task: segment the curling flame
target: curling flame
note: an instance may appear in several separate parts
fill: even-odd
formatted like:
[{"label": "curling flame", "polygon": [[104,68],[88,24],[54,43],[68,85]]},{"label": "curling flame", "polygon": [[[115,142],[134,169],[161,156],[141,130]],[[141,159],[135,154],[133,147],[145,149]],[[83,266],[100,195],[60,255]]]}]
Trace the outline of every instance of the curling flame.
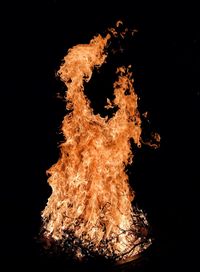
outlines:
[{"label": "curling flame", "polygon": [[99,114],[95,115],[88,99],[84,93],[84,83],[90,80],[94,68],[99,67],[105,62],[106,56],[105,50],[112,33],[103,38],[100,34],[93,38],[89,44],[80,44],[69,50],[59,71],[59,75],[67,87],[66,97],[68,113],[63,120],[62,131],[66,141],[60,145],[61,156],[57,163],[48,170],[49,177],[48,182],[52,189],[52,193],[42,214],[44,224],[43,228],[45,236],[61,242],[66,241],[73,235],[74,241],[78,241],[79,249],[77,245],[76,255],[81,258],[84,254],[81,248],[85,248],[90,252],[96,252],[108,258],[112,257],[119,260],[125,255],[133,256],[139,253],[150,244],[150,239],[142,239],[148,224],[142,212],[132,207],[132,202],[134,198],[134,193],[128,183],[128,178],[124,167],[132,162],[133,155],[131,151],[130,138],[140,147],[141,121],[137,106],[137,96],[134,92],[132,74],[129,67],[117,67],[118,80],[113,84],[115,97],[113,101],[108,100],[105,108],[118,107],[117,113],[111,118],[102,118]]}]

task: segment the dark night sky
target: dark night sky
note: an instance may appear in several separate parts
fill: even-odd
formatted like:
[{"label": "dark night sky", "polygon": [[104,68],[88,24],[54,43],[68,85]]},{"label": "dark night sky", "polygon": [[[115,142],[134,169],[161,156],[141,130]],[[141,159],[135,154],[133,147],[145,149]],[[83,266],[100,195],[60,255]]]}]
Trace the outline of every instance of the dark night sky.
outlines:
[{"label": "dark night sky", "polygon": [[[1,147],[2,161],[0,198],[1,204],[1,256],[6,260],[17,260],[21,265],[25,258],[39,267],[43,261],[33,238],[38,234],[40,223],[40,214],[51,191],[47,184],[45,171],[58,159],[58,143],[63,139],[59,133],[59,127],[65,113],[65,105],[57,96],[58,92],[64,93],[64,88],[55,75],[64,56],[70,47],[79,43],[87,43],[97,33],[103,34],[107,27],[113,26],[118,19],[122,19],[128,27],[139,30],[130,43],[125,43],[125,53],[120,58],[133,66],[136,91],[140,97],[140,110],[149,112],[151,121],[150,129],[161,134],[162,140],[160,149],[155,151],[145,147],[137,151],[134,165],[130,170],[130,179],[138,198],[138,202],[149,216],[156,239],[156,252],[146,271],[151,268],[155,271],[167,271],[171,268],[192,267],[198,233],[197,218],[198,192],[197,187],[200,176],[198,169],[199,139],[200,89],[198,78],[200,67],[200,32],[196,7],[191,5],[175,7],[169,6],[139,6],[130,1],[122,1],[120,5],[114,5],[112,9],[102,2],[97,3],[93,1],[92,7],[84,1],[78,9],[78,3],[70,4],[65,1],[48,0],[1,4],[0,14],[1,40],[1,90],[0,94],[1,126]],[[93,86],[99,93],[90,94],[97,111],[101,111],[102,100],[110,93],[106,88],[102,91],[96,82],[105,82],[100,86],[104,87],[110,79],[103,79],[106,73],[102,73],[102,77],[92,77],[91,90]]]}]

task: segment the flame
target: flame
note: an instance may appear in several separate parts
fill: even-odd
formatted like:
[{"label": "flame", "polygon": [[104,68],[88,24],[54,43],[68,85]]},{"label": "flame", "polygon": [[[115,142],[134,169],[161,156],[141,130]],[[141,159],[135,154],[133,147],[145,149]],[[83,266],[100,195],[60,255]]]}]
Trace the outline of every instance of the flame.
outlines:
[{"label": "flame", "polygon": [[[106,49],[112,37],[118,32],[114,29],[109,29],[109,33],[104,37],[100,35],[93,38],[89,44],[79,44],[70,49],[65,57],[58,74],[67,87],[66,98],[67,103],[66,107],[69,112],[64,118],[62,125],[62,130],[65,140],[60,146],[61,157],[47,172],[50,176],[48,182],[52,189],[52,193],[45,208],[42,213],[44,236],[59,243],[64,247],[71,244],[77,257],[82,258],[87,254],[97,253],[107,258],[118,260],[137,255],[150,245],[151,240],[146,238],[148,223],[142,211],[133,207],[134,193],[129,184],[125,166],[132,163],[133,157],[130,140],[131,138],[139,148],[141,144],[141,121],[137,106],[138,98],[134,90],[131,66],[125,67],[118,67],[116,71],[118,78],[113,84],[114,94],[114,101],[107,100],[106,109],[115,107],[118,109],[112,118],[104,117],[94,114],[89,100],[84,93],[84,83],[90,80],[94,68],[99,68],[105,61],[107,56]],[[119,20],[117,27],[122,24]],[[120,35],[126,35],[126,31]]]}]

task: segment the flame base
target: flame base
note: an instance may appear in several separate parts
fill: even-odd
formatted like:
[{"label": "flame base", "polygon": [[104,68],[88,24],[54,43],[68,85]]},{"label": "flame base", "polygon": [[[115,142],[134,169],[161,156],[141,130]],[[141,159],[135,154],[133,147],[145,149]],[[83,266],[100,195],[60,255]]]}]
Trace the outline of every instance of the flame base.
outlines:
[{"label": "flame base", "polygon": [[[56,240],[45,232],[43,228],[42,238],[45,248],[60,255],[64,255],[67,259],[67,256],[76,260],[81,261],[88,261],[96,259],[104,259],[105,261],[112,262],[117,264],[121,264],[134,261],[141,257],[143,252],[150,246],[152,242],[149,233],[149,227],[148,223],[144,214],[141,209],[134,208],[133,225],[132,229],[121,232],[108,240],[102,240],[98,246],[94,244],[91,240],[87,239],[87,234],[83,233],[80,238],[75,235],[75,231],[70,230],[66,230],[63,232],[63,236],[61,240]],[[122,246],[123,250],[119,251],[116,251],[115,246],[116,242],[123,233],[126,237],[127,244]]]}]

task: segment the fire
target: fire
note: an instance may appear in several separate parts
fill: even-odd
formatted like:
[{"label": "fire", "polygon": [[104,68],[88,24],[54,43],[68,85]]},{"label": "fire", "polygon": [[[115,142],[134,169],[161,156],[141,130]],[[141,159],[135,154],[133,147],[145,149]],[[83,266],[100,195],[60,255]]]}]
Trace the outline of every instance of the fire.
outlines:
[{"label": "fire", "polygon": [[[43,225],[43,233],[45,238],[59,243],[64,249],[70,248],[79,259],[97,254],[116,261],[121,261],[138,255],[151,244],[151,239],[147,238],[148,230],[148,223],[142,211],[133,207],[134,193],[129,184],[125,166],[132,163],[133,157],[130,142],[131,138],[139,148],[141,144],[141,121],[137,106],[138,98],[134,90],[131,66],[125,67],[118,67],[116,71],[118,78],[113,85],[115,99],[113,101],[107,100],[106,109],[114,107],[118,109],[112,118],[104,117],[94,114],[89,100],[84,93],[84,86],[91,78],[93,69],[98,68],[105,62],[107,56],[106,49],[111,40],[112,36],[116,36],[117,30],[111,29],[105,37],[99,35],[95,37],[87,44],[80,44],[70,48],[58,73],[61,79],[67,86],[66,99],[67,103],[66,107],[69,112],[64,118],[62,125],[62,130],[65,140],[60,146],[61,155],[57,163],[52,166],[47,172],[50,176],[48,182],[52,189],[52,193],[45,208],[42,213]],[[122,23],[118,22],[117,27]]]}]

